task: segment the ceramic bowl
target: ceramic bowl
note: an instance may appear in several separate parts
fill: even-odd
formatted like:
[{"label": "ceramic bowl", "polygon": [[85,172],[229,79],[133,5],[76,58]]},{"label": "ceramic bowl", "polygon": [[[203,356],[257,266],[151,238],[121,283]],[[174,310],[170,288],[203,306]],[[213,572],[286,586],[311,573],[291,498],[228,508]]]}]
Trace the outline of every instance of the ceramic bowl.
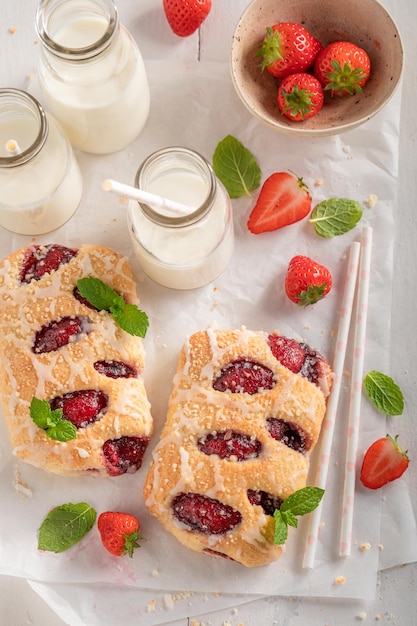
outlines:
[{"label": "ceramic bowl", "polygon": [[[404,61],[403,45],[396,25],[386,9],[376,0],[350,0],[346,2],[338,0],[253,0],[240,17],[233,37],[231,51],[231,70],[234,86],[243,103],[255,117],[279,131],[296,135],[313,136],[335,135],[352,129],[364,123],[381,110],[391,98],[401,78]],[[326,93],[324,106],[316,116],[301,122],[290,121],[279,113],[276,102],[278,81],[266,71],[262,72],[260,68],[260,59],[256,57],[256,52],[266,33],[266,28],[278,22],[295,22],[301,24],[324,45],[336,40],[348,40],[365,49],[371,59],[371,75],[361,93],[353,96],[333,97]]]}]

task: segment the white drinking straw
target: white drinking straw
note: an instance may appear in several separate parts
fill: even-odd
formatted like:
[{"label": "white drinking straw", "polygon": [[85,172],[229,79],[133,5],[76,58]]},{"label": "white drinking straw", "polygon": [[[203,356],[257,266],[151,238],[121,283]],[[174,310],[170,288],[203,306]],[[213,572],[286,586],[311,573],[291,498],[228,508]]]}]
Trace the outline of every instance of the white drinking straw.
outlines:
[{"label": "white drinking straw", "polygon": [[21,154],[21,150],[19,145],[16,140],[12,139],[11,139],[7,141],[5,145],[5,149],[11,156],[15,156]]},{"label": "white drinking straw", "polygon": [[108,179],[103,182],[103,189],[106,191],[111,191],[117,194],[128,197],[135,200],[149,205],[153,208],[159,210],[161,209],[169,211],[178,215],[189,215],[195,211],[195,207],[191,207],[183,204],[145,191],[111,179]]},{"label": "white drinking straw", "polygon": [[[324,490],[326,486],[333,436],[341,386],[350,325],[354,299],[358,270],[360,247],[360,242],[352,242],[350,249],[340,312],[333,365],[333,377],[331,394],[328,401],[326,415],[323,423],[318,462],[314,484]],[[322,509],[323,499],[320,504],[309,516],[309,524],[303,562],[303,567],[311,569],[314,563]]]},{"label": "white drinking straw", "polygon": [[351,551],[353,516],[355,492],[355,480],[362,391],[366,330],[372,242],[372,227],[366,227],[362,229],[361,244],[361,253],[358,282],[358,292],[356,308],[355,331],[353,354],[351,389],[347,438],[343,497],[339,556],[350,556]]}]

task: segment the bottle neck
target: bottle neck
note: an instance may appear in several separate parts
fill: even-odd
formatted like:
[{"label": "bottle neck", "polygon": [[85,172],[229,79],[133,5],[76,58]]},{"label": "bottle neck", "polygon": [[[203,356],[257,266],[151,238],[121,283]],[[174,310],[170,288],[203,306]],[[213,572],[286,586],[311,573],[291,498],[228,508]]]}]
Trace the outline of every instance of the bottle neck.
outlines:
[{"label": "bottle neck", "polygon": [[[196,223],[208,213],[214,204],[217,188],[217,181],[213,170],[210,164],[203,156],[196,152],[183,147],[170,147],[158,151],[150,155],[140,166],[135,176],[134,185],[139,189],[152,192],[165,197],[171,195],[170,200],[178,201],[190,206],[190,213],[183,215],[175,215],[163,213],[144,203],[139,203],[140,208],[147,218],[156,224],[167,227],[178,228]],[[184,189],[188,188],[196,192],[191,191],[183,197]]]},{"label": "bottle neck", "polygon": [[71,61],[80,61],[93,58],[103,52],[112,42],[118,31],[119,21],[117,9],[113,0],[41,0],[36,11],[35,22],[35,27],[45,49],[57,57]]},{"label": "bottle neck", "polygon": [[21,90],[10,88],[0,89],[0,136],[1,140],[0,151],[0,168],[10,168],[22,165],[33,159],[42,150],[48,135],[48,121],[44,110],[38,101],[31,95]]}]

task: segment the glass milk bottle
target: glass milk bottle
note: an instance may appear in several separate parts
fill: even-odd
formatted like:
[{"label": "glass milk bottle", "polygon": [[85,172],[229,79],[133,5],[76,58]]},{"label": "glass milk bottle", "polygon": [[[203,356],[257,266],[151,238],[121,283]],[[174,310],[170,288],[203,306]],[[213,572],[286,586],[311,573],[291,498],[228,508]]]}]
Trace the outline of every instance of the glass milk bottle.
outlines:
[{"label": "glass milk bottle", "polygon": [[117,9],[112,0],[40,0],[36,15],[36,28],[42,43],[39,61],[39,78],[42,97],[45,106],[60,122],[74,147],[86,152],[98,154],[111,153],[127,146],[140,134],[148,117],[150,102],[149,86],[141,53],[131,35],[119,22]]},{"label": "glass milk bottle", "polygon": [[17,89],[0,89],[0,225],[12,232],[27,235],[37,235],[49,232],[61,226],[71,217],[78,207],[82,194],[82,177],[70,144],[59,125],[53,117],[45,112],[37,100],[27,93]]},{"label": "glass milk bottle", "polygon": [[135,252],[142,268],[147,275],[161,285],[176,289],[191,289],[203,286],[217,278],[227,266],[233,253],[234,241],[232,211],[230,199],[224,187],[216,177],[208,161],[196,152],[179,146],[160,150],[149,156],[138,169],[135,179],[135,187],[189,207],[189,211],[180,214],[168,208],[158,209],[134,200],[129,200],[128,213],[128,225]]}]

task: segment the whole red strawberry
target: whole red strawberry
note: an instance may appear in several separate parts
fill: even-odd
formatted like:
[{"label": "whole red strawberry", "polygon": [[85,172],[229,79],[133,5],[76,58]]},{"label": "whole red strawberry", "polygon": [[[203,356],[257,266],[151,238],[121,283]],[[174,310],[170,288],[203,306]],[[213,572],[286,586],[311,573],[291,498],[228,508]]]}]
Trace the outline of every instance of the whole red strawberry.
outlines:
[{"label": "whole red strawberry", "polygon": [[248,228],[252,233],[257,234],[278,229],[294,223],[304,218],[311,211],[311,198],[308,188],[301,178],[287,172],[276,172],[267,178],[262,187],[255,205],[251,213],[247,224]]},{"label": "whole red strawberry", "polygon": [[387,434],[386,437],[377,440],[369,447],[364,456],[360,475],[360,479],[364,486],[371,489],[377,489],[388,483],[400,477],[406,470],[409,464],[409,459],[406,452],[401,448],[397,442],[398,435],[394,438]]},{"label": "whole red strawberry", "polygon": [[289,299],[300,306],[306,306],[317,302],[330,292],[332,285],[332,278],[328,269],[324,266],[305,256],[299,255],[292,258],[289,264],[285,280],[285,290]]},{"label": "whole red strawberry", "polygon": [[277,98],[278,110],[288,119],[295,122],[299,122],[314,116],[320,111],[323,105],[324,97],[324,93],[323,88],[319,80],[310,74],[306,73],[294,73],[284,78],[281,82],[278,88]]},{"label": "whole red strawberry", "polygon": [[163,7],[168,23],[175,34],[181,37],[187,37],[196,31],[201,25],[208,15],[211,9],[211,0],[163,0]]},{"label": "whole red strawberry", "polygon": [[266,34],[262,43],[256,55],[262,58],[261,68],[268,71],[274,76],[278,78],[283,78],[292,73],[305,71],[312,65],[316,56],[323,46],[318,40],[314,37],[300,24],[289,22],[280,22],[266,29]]},{"label": "whole red strawberry", "polygon": [[370,59],[366,51],[351,42],[343,41],[336,41],[331,43],[318,53],[314,65],[314,73],[325,89],[335,96],[352,95],[361,91],[369,79],[371,66]]},{"label": "whole red strawberry", "polygon": [[138,540],[142,538],[139,534],[140,525],[138,520],[135,516],[125,513],[108,511],[99,515],[97,523],[103,545],[110,553],[116,556],[122,556],[126,554],[132,557],[135,548],[140,547]]}]

